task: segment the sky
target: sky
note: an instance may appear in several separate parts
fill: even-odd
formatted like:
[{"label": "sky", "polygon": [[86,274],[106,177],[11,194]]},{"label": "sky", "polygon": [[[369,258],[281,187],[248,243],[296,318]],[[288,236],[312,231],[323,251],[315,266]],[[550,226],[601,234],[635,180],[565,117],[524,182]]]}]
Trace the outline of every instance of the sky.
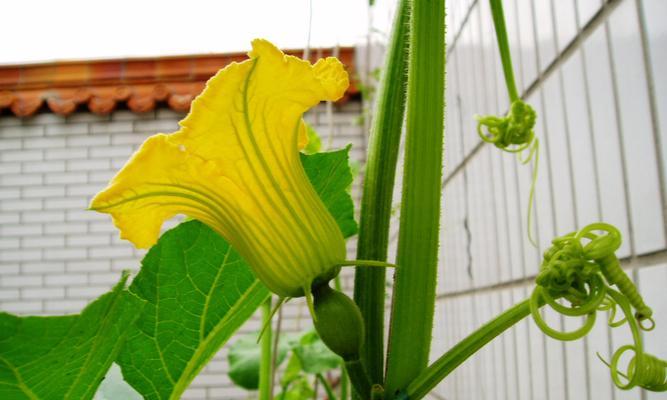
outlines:
[{"label": "sky", "polygon": [[[38,63],[59,60],[142,57],[169,55],[218,53],[248,50],[252,39],[258,37],[266,38],[282,48],[304,48],[308,40],[308,22],[312,3],[311,47],[331,47],[335,45],[353,45],[364,42],[368,31],[369,19],[367,0],[192,0],[187,1],[125,0],[104,1],[94,0],[3,0],[0,28],[0,64]],[[387,31],[394,0],[378,0],[373,15],[373,26],[381,31]]]}]

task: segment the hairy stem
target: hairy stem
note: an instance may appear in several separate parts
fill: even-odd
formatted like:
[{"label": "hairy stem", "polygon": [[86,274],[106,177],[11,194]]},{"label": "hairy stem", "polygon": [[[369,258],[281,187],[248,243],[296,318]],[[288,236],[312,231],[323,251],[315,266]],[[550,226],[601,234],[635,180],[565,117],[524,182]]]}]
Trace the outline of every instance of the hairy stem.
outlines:
[{"label": "hairy stem", "polygon": [[512,64],[511,56],[503,9],[502,0],[490,0],[490,4],[494,23],[499,50],[501,57],[504,75],[508,92],[511,103],[519,99],[518,91],[516,86]]},{"label": "hairy stem", "polygon": [[407,109],[407,130],[397,263],[401,268],[396,268],[388,351],[385,396],[390,400],[399,389],[405,387],[427,366],[432,333],[438,253],[444,125],[445,39],[445,0],[412,0],[410,48]]},{"label": "hairy stem", "polygon": [[[397,9],[376,105],[370,139],[363,192],[357,252],[357,259],[385,261],[387,256],[393,190],[405,107],[408,34],[408,0],[401,0]],[[356,268],[355,276],[354,299],[363,315],[365,326],[365,343],[361,353],[361,359],[367,367],[371,380],[376,383],[383,383],[384,363],[384,314],[386,275],[385,269],[364,266]]]}]

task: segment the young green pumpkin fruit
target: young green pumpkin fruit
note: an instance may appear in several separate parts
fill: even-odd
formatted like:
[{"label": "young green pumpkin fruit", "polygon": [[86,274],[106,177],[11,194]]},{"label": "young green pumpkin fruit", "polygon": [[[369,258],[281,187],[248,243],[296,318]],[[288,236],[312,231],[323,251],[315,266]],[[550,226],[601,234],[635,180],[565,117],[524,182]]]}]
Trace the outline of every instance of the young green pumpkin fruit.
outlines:
[{"label": "young green pumpkin fruit", "polygon": [[328,284],[323,284],[313,288],[314,306],[314,325],[322,341],[335,353],[342,357],[346,362],[358,360],[364,337],[364,328],[363,319],[359,309],[352,299],[344,294],[331,288]]}]

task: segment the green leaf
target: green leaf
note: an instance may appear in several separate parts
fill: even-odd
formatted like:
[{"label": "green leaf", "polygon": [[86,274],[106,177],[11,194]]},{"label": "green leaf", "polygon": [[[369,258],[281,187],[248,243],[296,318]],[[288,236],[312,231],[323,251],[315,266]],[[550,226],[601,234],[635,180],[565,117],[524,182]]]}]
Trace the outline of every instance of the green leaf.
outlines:
[{"label": "green leaf", "polygon": [[113,290],[88,305],[80,314],[49,317],[21,317],[6,313],[0,313],[0,399],[91,399],[124,342],[127,332],[126,327],[134,322],[141,312],[143,302],[123,289],[129,275],[125,274]]},{"label": "green leaf", "polygon": [[[230,368],[228,372],[229,377],[235,384],[248,390],[257,390],[259,387],[259,379],[261,352],[261,347],[257,344],[258,331],[240,338],[233,344],[229,348],[228,359]],[[278,353],[276,361],[278,366],[282,363],[286,357],[289,348],[288,341],[288,337],[283,335],[280,339],[278,347]]]},{"label": "green leaf", "polygon": [[[188,221],[165,233],[142,261],[142,268],[130,287],[130,291],[148,302],[138,321],[130,327],[127,343],[116,361],[122,368],[124,379],[147,399],[178,399],[198,373],[269,295],[269,291],[254,276],[248,266],[223,238],[199,221]],[[346,189],[352,181],[347,162],[349,149],[301,157],[307,174],[321,198],[338,223],[346,237],[356,233],[356,223],[353,218],[353,203]]]},{"label": "green leaf", "polygon": [[311,125],[304,123],[306,128],[307,135],[308,141],[304,149],[302,150],[304,154],[310,155],[319,152],[321,148],[321,140],[317,132],[313,129]]},{"label": "green leaf", "polygon": [[351,145],[344,149],[335,151],[310,155],[301,155],[301,160],[307,175],[323,202],[338,224],[345,239],[357,233],[357,224],[354,218],[354,204],[347,189],[351,186],[353,178],[349,166],[349,152]]},{"label": "green leaf", "polygon": [[333,369],[339,368],[343,362],[342,358],[335,354],[324,344],[315,331],[311,331],[303,335],[297,344],[294,345],[292,349],[299,359],[304,372],[311,374],[320,374]]},{"label": "green leaf", "polygon": [[282,400],[300,400],[313,398],[315,393],[312,387],[305,376],[301,376],[291,383],[286,391],[279,394],[275,399]]},{"label": "green leaf", "polygon": [[290,358],[281,378],[281,386],[287,386],[293,381],[300,377],[302,371],[302,367],[301,362],[298,356],[293,352]]}]

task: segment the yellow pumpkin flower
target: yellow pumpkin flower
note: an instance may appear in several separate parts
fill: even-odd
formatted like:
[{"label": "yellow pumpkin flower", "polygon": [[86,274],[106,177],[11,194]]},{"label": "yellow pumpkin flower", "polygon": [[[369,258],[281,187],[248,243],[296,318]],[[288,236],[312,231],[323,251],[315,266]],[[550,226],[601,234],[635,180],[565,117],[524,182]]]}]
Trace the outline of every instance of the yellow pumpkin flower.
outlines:
[{"label": "yellow pumpkin flower", "polygon": [[170,134],[157,134],[148,138],[107,187],[92,200],[90,209],[111,214],[123,237],[139,248],[148,248],[156,242],[163,222],[177,214],[184,214],[204,222],[227,240],[249,264],[258,278],[272,291],[282,297],[295,297],[309,294],[312,282],[329,280],[336,275],[345,257],[345,243],[339,228],[310,183],[300,162],[299,151],[308,141],[302,116],[307,110],[323,100],[335,101],[343,95],[349,83],[345,67],[334,57],[322,59],[315,64],[284,54],[267,40],[253,40],[249,60],[228,65],[209,80],[205,89],[193,102],[189,115],[180,122],[180,130]]}]

